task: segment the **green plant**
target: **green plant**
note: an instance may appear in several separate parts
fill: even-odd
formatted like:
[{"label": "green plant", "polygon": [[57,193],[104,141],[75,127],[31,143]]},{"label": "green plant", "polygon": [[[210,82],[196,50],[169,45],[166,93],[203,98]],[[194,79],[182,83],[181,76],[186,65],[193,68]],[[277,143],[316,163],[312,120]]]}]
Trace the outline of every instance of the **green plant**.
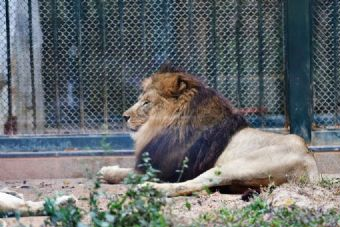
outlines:
[{"label": "green plant", "polygon": [[179,173],[179,178],[178,176],[177,182],[181,182],[180,181],[186,168],[188,168],[188,164],[189,160],[188,157],[185,157],[183,161],[182,162],[181,168],[180,170],[176,170],[177,173]]},{"label": "green plant", "polygon": [[108,152],[112,150],[112,147],[110,143],[108,142],[106,137],[105,136],[101,139],[100,143],[101,149],[105,151],[106,152]]},{"label": "green plant", "polygon": [[92,226],[95,227],[108,227],[145,226],[164,227],[169,225],[163,215],[162,209],[165,205],[165,199],[164,195],[147,184],[140,186],[137,185],[149,181],[158,181],[157,177],[157,170],[153,169],[150,163],[150,159],[146,154],[143,158],[144,162],[143,166],[147,169],[146,174],[142,175],[131,174],[123,181],[129,186],[125,194],[121,196],[117,196],[109,201],[107,206],[107,210],[101,211],[98,207],[97,198],[98,194],[95,189],[90,198]]},{"label": "green plant", "polygon": [[340,179],[338,178],[334,178],[322,177],[320,181],[319,182],[319,186],[323,187],[324,188],[329,189],[340,188]]},{"label": "green plant", "polygon": [[72,202],[71,201],[66,204],[67,205],[60,206],[56,205],[56,201],[53,199],[49,198],[45,200],[44,207],[44,212],[48,217],[45,221],[45,225],[47,226],[60,227],[77,227],[81,220],[83,216],[83,211],[79,208]]},{"label": "green plant", "polygon": [[335,210],[326,210],[304,209],[296,206],[282,207],[273,207],[265,201],[257,197],[249,204],[249,205],[243,208],[235,210],[221,209],[218,214],[207,213],[201,216],[198,222],[194,226],[205,226],[211,224],[215,226],[242,227],[240,226],[259,227],[284,227],[288,226],[301,227],[331,227],[340,226],[340,212]]},{"label": "green plant", "polygon": [[186,209],[190,211],[192,206],[190,202],[189,203],[188,199],[186,199],[184,205],[186,208]]}]

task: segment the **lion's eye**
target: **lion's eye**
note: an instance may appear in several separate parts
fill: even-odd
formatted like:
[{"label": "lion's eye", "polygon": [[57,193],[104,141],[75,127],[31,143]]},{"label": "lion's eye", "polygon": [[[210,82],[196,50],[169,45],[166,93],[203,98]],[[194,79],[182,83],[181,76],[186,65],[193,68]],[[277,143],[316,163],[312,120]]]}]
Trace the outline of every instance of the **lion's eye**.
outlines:
[{"label": "lion's eye", "polygon": [[143,104],[143,106],[145,106],[149,104],[151,102],[147,100],[148,101],[144,101]]}]

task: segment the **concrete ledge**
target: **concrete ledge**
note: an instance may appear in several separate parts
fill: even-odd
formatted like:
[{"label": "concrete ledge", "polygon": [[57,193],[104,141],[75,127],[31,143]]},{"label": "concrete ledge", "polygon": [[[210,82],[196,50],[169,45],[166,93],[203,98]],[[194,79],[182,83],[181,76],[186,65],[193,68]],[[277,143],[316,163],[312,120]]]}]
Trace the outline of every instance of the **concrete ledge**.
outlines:
[{"label": "concrete ledge", "polygon": [[107,149],[112,150],[133,150],[133,142],[129,134],[119,133],[118,134],[104,135],[41,135],[39,136],[33,135],[5,136],[0,136],[0,152],[39,152],[46,151],[44,152],[57,151],[76,151],[103,150]]},{"label": "concrete ledge", "polygon": [[89,156],[83,157],[51,157],[17,158],[0,158],[0,180],[12,180],[37,179],[44,178],[48,179],[67,178],[73,178],[90,177],[94,176],[99,169],[103,166],[114,165],[118,165],[122,167],[133,167],[135,159],[132,155],[127,156],[115,156],[93,157]]},{"label": "concrete ledge", "polygon": [[315,152],[314,155],[317,162],[318,167],[319,171],[321,174],[334,175],[340,175],[340,152]]},{"label": "concrete ledge", "polygon": [[[120,156],[82,156],[60,157],[42,157],[20,158],[0,158],[0,180],[12,180],[37,179],[44,178],[48,179],[67,178],[73,178],[90,177],[94,176],[99,169],[103,166],[114,165],[118,165],[122,167],[134,167],[135,159],[133,155],[122,155]],[[340,175],[340,152],[314,152],[318,167],[320,173],[326,175]]]},{"label": "concrete ledge", "polygon": [[106,150],[108,151],[101,150],[89,150],[85,151],[79,150],[69,150],[67,151],[50,151],[28,152],[18,152],[14,151],[10,152],[0,152],[0,158],[27,158],[48,157],[67,157],[76,156],[74,157],[83,156],[97,157],[104,156],[116,156],[129,155],[133,155],[135,151],[131,150]]}]

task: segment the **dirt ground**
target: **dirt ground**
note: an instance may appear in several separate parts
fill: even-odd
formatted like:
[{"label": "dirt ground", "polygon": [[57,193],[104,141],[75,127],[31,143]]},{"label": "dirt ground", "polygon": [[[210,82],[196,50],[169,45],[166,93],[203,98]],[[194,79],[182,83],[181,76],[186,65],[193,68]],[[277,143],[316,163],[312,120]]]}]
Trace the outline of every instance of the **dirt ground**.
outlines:
[{"label": "dirt ground", "polygon": [[[274,206],[288,206],[294,204],[300,207],[319,209],[328,209],[335,208],[340,210],[340,184],[334,185],[327,185],[322,187],[319,185],[299,185],[291,183],[275,188],[271,193],[267,192],[260,193],[260,196],[269,202]],[[79,178],[77,179],[48,179],[32,180],[0,181],[0,188],[6,188],[23,194],[26,200],[34,200],[32,201],[42,200],[46,197],[52,197],[58,195],[67,195],[72,194],[78,199],[77,205],[84,209],[88,209],[88,199],[91,188],[93,188],[93,180],[89,179]],[[167,198],[166,216],[174,223],[178,223],[185,225],[191,223],[204,213],[217,211],[221,208],[237,209],[247,205],[248,203],[241,200],[241,195],[222,194],[218,192],[210,194],[203,192],[193,196]],[[100,190],[107,194],[118,195],[125,192],[126,186],[121,184],[115,185],[102,184]],[[39,227],[43,225],[43,221],[46,217],[26,217],[19,219],[21,223],[27,226]],[[13,218],[4,219],[9,226],[19,226],[19,223]],[[184,204],[191,203],[191,208],[189,211]],[[102,205],[105,206],[105,200],[103,197]]]}]

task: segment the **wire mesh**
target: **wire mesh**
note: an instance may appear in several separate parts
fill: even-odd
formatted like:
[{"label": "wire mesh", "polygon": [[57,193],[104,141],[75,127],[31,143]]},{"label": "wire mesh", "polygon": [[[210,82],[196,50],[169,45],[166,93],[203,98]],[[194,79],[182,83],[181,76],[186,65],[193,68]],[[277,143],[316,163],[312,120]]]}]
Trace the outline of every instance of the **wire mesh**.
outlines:
[{"label": "wire mesh", "polygon": [[39,0],[39,15],[42,34],[41,61],[42,88],[44,116],[44,133],[62,134],[67,133],[103,133],[125,131],[121,113],[135,102],[138,96],[140,83],[143,78],[156,71],[162,63],[169,61],[203,79],[208,85],[217,89],[231,101],[235,107],[243,111],[253,126],[281,128],[285,126],[285,111],[283,46],[283,0],[233,0],[229,1],[173,0],[141,0],[135,1],[113,0]]},{"label": "wire mesh", "polygon": [[0,18],[0,126],[0,133],[1,135],[4,131],[4,125],[7,119],[8,111],[8,107],[7,74],[7,38],[6,33],[7,35],[6,26],[6,6],[4,1],[3,1],[1,2],[0,3],[0,15],[4,15]]},{"label": "wire mesh", "polygon": [[313,32],[312,36],[313,42],[312,48],[313,52],[312,63],[314,90],[314,94],[313,98],[314,102],[314,128],[340,128],[340,91],[339,50],[339,41],[340,33],[339,20],[340,16],[339,7],[339,2],[336,0],[323,1],[319,0],[315,0],[313,7]]},{"label": "wire mesh", "polygon": [[284,123],[283,63],[282,56],[283,23],[282,2],[277,0],[267,1],[187,1],[67,1],[41,1],[40,8],[44,38],[43,55],[43,74],[45,97],[46,128],[70,132],[93,132],[117,131],[124,130],[120,114],[136,101],[139,91],[139,84],[142,79],[158,69],[161,64],[168,60],[205,80],[209,85],[215,87],[231,100],[238,108],[245,109],[252,124],[261,127],[283,127]]}]

